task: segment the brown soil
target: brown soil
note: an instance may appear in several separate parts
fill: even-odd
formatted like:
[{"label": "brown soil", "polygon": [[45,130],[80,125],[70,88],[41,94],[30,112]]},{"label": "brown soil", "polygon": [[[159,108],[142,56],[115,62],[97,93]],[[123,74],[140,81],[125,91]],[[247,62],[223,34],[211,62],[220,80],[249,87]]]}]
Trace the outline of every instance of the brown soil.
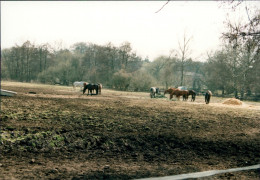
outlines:
[{"label": "brown soil", "polygon": [[[18,92],[15,97],[1,97],[0,175],[0,179],[127,179],[173,175],[217,169],[225,169],[260,164],[260,109],[259,103],[249,104],[245,103],[241,106],[223,105],[223,99],[212,97],[210,104],[206,105],[201,97],[197,97],[195,102],[171,101],[167,98],[149,98],[149,93],[140,93],[103,90],[101,95],[87,96],[78,91],[74,91],[72,87],[52,86],[35,84],[3,82],[1,88]],[[259,179],[259,172],[255,170],[223,174],[212,177],[212,179]],[[28,92],[35,92],[35,95]]]}]

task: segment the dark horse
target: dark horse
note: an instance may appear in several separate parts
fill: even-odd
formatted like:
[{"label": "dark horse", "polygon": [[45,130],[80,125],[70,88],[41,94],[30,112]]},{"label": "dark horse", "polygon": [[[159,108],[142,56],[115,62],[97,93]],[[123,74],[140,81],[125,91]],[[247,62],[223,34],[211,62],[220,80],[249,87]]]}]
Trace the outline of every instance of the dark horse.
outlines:
[{"label": "dark horse", "polygon": [[178,93],[176,93],[176,98],[178,95],[178,94],[183,96],[183,101],[187,101],[188,100],[189,92],[188,90],[180,90],[180,92]]},{"label": "dark horse", "polygon": [[191,95],[192,96],[191,101],[195,101],[196,96],[196,92],[193,90],[189,90],[189,95]]},{"label": "dark horse", "polygon": [[88,88],[88,94],[87,94],[88,96],[90,91],[91,95],[93,95],[92,92],[94,90],[96,90],[96,96],[98,93],[98,85],[94,84],[85,84],[87,83],[84,84],[83,95]]},{"label": "dark horse", "polygon": [[209,104],[211,96],[212,96],[212,92],[209,90],[208,90],[205,95],[205,100],[206,104]]}]

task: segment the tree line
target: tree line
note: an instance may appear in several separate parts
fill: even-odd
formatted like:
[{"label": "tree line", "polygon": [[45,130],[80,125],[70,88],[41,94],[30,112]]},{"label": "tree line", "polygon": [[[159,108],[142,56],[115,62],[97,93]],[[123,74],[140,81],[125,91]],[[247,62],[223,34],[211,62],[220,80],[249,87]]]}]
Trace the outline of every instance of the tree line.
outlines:
[{"label": "tree line", "polygon": [[131,44],[128,42],[124,42],[120,47],[116,47],[109,43],[104,46],[96,45],[96,44],[80,42],[75,44],[69,49],[64,49],[54,50],[49,44],[39,45],[32,44],[30,41],[26,41],[20,46],[17,45],[11,48],[1,50],[2,70],[2,79],[7,79],[25,82],[29,82],[36,81],[44,83],[69,85],[75,81],[89,81],[94,83],[101,82],[111,87],[114,83],[112,81],[115,73],[121,71],[125,73],[131,73],[139,69],[145,61],[140,57],[138,57],[132,50]]},{"label": "tree line", "polygon": [[179,52],[173,58],[171,55],[158,57],[152,61],[147,58],[144,59],[136,55],[129,42],[125,42],[117,47],[110,43],[103,45],[82,42],[76,43],[68,49],[55,49],[48,44],[36,45],[28,41],[24,42],[21,46],[17,45],[13,47],[1,50],[1,79],[25,82],[38,82],[52,84],[70,85],[75,81],[84,81],[92,83],[101,83],[106,87],[121,90],[144,91],[148,91],[151,86],[155,86],[163,88],[185,86],[198,92],[202,92],[208,89],[222,96],[240,96],[243,98],[248,98],[252,97],[256,100],[259,100],[260,84],[260,66],[259,49],[260,41],[259,24],[260,14],[258,10],[254,17],[250,19],[249,23],[244,24],[240,23],[234,24],[227,20],[227,31],[223,33],[223,47],[209,54],[206,62],[198,62],[189,57],[188,48],[190,39],[184,36],[183,43],[179,43],[179,48],[174,52]]}]

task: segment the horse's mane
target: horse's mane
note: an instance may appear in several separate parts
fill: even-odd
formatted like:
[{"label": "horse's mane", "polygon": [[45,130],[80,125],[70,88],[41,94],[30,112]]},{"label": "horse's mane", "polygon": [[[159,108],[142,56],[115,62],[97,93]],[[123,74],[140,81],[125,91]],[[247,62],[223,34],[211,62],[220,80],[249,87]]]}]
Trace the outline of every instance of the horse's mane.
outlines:
[{"label": "horse's mane", "polygon": [[212,96],[212,92],[210,90],[206,90],[208,91],[205,93],[207,93],[211,96]]}]

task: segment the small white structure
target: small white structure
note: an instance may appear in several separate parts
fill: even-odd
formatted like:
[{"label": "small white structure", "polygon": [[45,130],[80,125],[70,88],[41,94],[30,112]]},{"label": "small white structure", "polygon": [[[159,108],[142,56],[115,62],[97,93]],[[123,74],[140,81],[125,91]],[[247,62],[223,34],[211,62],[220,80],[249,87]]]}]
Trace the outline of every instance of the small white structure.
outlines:
[{"label": "small white structure", "polygon": [[[80,87],[80,91],[82,91],[84,87],[84,83],[86,82],[83,81],[75,81],[73,84],[73,88],[75,91],[76,87]],[[86,84],[88,84],[87,81]]]},{"label": "small white structure", "polygon": [[183,86],[180,86],[176,89],[183,90],[187,90],[187,87]]},{"label": "small white structure", "polygon": [[13,96],[17,94],[16,92],[12,91],[11,91],[0,89],[0,95],[3,96]]}]

